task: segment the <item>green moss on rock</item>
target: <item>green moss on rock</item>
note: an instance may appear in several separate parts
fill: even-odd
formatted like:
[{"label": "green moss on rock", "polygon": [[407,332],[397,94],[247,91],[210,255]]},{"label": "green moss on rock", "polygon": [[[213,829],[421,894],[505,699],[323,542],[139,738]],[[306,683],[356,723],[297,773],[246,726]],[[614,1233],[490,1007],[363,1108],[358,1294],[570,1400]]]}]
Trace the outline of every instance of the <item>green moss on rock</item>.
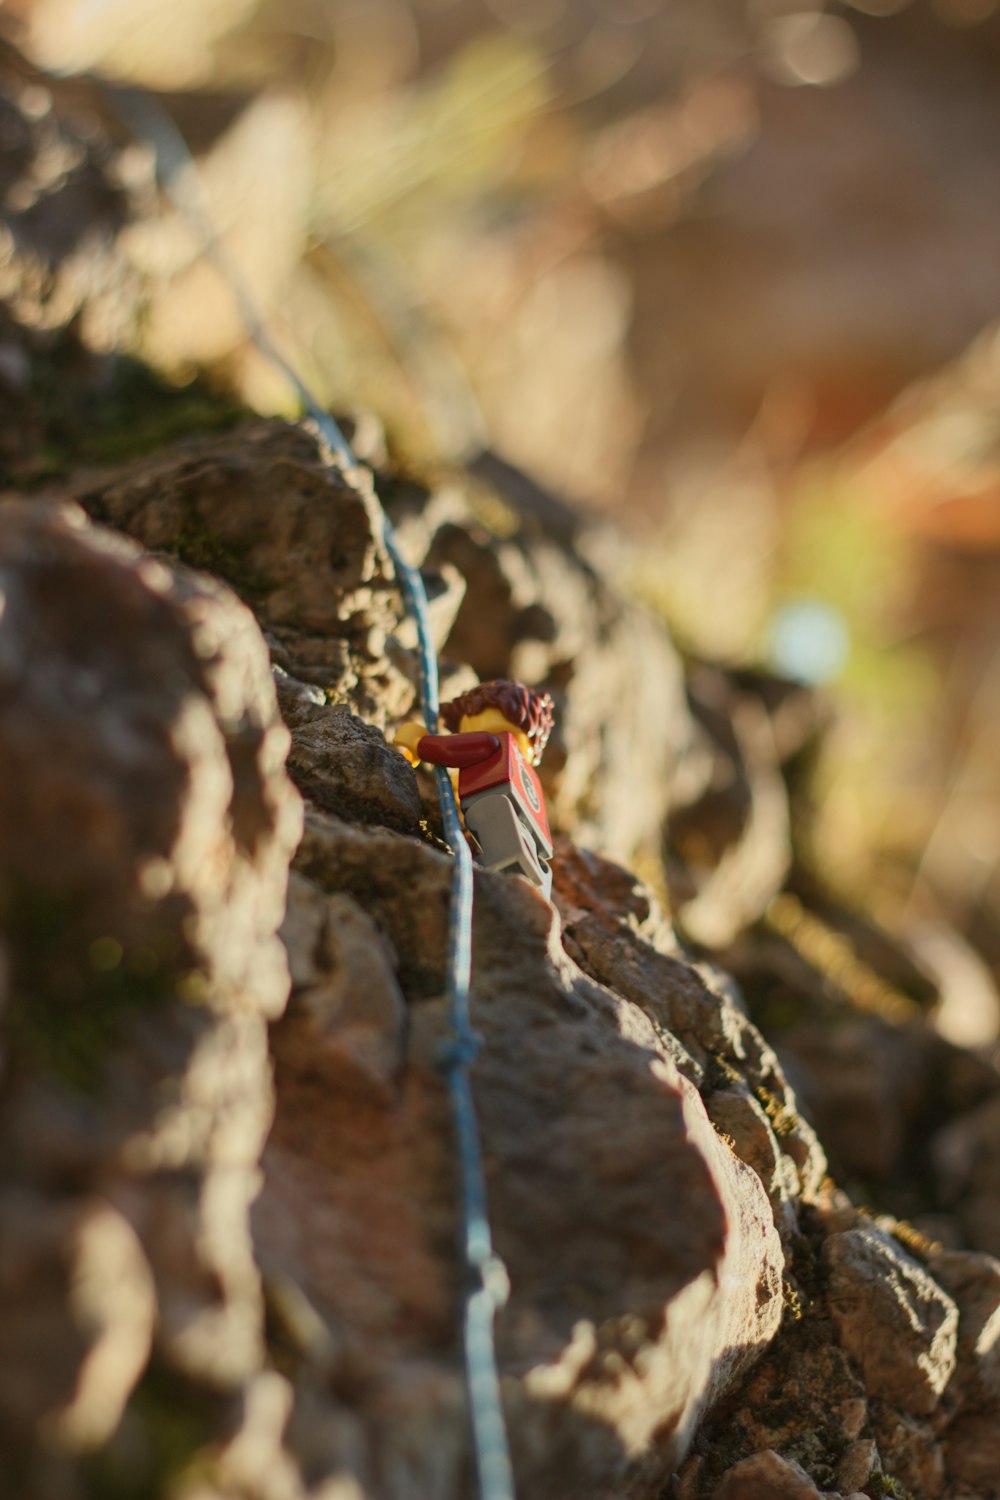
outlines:
[{"label": "green moss on rock", "polygon": [[870,1476],[864,1492],[873,1500],[901,1500],[915,1500],[911,1493],[899,1480],[877,1468]]},{"label": "green moss on rock", "polygon": [[192,1385],[155,1362],[145,1373],[131,1397],[119,1429],[106,1446],[83,1460],[82,1471],[86,1500],[155,1500],[194,1489],[211,1478],[217,1455],[220,1428],[231,1426],[223,1409],[225,1399]]},{"label": "green moss on rock", "polygon": [[20,881],[10,883],[0,903],[3,930],[10,957],[10,997],[0,1020],[15,1064],[51,1073],[73,1088],[90,1094],[98,1090],[107,1056],[122,1039],[130,1017],[161,1003],[178,983],[176,938],[168,930],[148,935],[142,943],[125,943],[112,932],[95,933],[87,918],[84,899],[79,894]]},{"label": "green moss on rock", "polygon": [[100,361],[65,338],[49,352],[33,355],[33,377],[25,401],[24,423],[37,430],[29,455],[17,462],[17,484],[26,487],[66,473],[82,463],[114,463],[151,453],[182,437],[228,429],[247,414],[229,397],[215,393],[201,377],[182,387],[169,384],[136,358],[119,355]]}]

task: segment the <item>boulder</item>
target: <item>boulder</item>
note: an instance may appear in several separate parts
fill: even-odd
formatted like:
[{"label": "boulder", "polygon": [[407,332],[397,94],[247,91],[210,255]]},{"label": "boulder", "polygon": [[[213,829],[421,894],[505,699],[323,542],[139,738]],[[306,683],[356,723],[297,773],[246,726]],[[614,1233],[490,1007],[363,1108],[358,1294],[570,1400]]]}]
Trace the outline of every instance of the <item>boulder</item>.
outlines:
[{"label": "boulder", "polygon": [[76,509],[12,502],[0,505],[0,917],[7,989],[2,1017],[5,1085],[0,1120],[4,1174],[0,1211],[9,1227],[0,1292],[9,1339],[0,1362],[0,1418],[13,1475],[28,1485],[40,1433],[71,1451],[109,1439],[150,1357],[180,1377],[197,1368],[211,1390],[238,1390],[263,1358],[263,1307],[247,1219],[260,1149],[271,1118],[266,1023],[283,1009],[288,989],[287,959],[279,935],[290,858],[301,829],[301,804],[283,769],[289,735],[279,719],[265,648],[251,614],[222,586],[165,567],[122,538],[94,529]]},{"label": "boulder", "polygon": [[932,1413],[955,1369],[959,1310],[924,1267],[906,1253],[897,1242],[872,1225],[830,1235],[824,1244],[824,1263],[828,1279],[827,1298],[841,1344],[860,1367],[869,1393],[894,1403],[906,1411],[921,1414]]}]

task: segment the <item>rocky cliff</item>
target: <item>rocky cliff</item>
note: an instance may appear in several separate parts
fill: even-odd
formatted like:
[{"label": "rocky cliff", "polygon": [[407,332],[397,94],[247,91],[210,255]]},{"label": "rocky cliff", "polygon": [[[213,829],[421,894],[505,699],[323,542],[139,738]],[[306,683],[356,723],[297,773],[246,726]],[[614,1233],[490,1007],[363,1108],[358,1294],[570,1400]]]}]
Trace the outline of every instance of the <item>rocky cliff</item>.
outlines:
[{"label": "rocky cliff", "polygon": [[[28,224],[7,270],[23,294],[6,313],[9,485],[0,507],[0,1028],[0,1464],[4,1493],[30,1500],[458,1500],[473,1493],[458,1325],[455,1161],[440,1058],[450,863],[429,783],[388,746],[385,729],[413,709],[413,637],[367,496],[338,478],[305,428],[250,420],[221,433],[144,442],[145,456],[83,465],[65,434],[58,464],[39,462],[55,389],[74,421],[120,367],[74,353],[86,290],[59,315],[51,300],[74,257],[55,258],[40,279]],[[743,1500],[865,1494],[982,1500],[1000,1493],[1000,1288],[996,1066],[940,1040],[930,1019],[934,988],[891,943],[810,887],[795,856],[801,767],[824,711],[790,684],[682,663],[661,626],[618,597],[608,580],[615,543],[498,474],[425,487],[369,449],[379,491],[428,582],[448,688],[482,675],[515,674],[554,690],[561,726],[543,767],[558,840],[553,908],[519,879],[476,873],[473,1015],[484,1044],[473,1074],[495,1238],[513,1289],[497,1324],[503,1391],[521,1500]],[[40,131],[62,127],[11,86],[29,176]],[[865,1184],[912,1222],[856,1208],[840,1184]],[[43,391],[23,373],[42,342],[53,384]],[[150,379],[143,411],[179,411]],[[96,237],[114,266],[115,214]]]}]

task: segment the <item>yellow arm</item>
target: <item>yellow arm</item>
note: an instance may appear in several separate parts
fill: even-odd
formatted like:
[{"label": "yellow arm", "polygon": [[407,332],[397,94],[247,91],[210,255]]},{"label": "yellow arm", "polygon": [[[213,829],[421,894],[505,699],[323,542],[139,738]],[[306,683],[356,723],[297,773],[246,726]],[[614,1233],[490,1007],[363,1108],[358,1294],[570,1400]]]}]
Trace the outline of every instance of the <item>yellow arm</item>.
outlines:
[{"label": "yellow arm", "polygon": [[418,765],[419,757],[416,752],[420,739],[427,733],[426,726],[416,721],[409,721],[401,726],[395,733],[393,743],[409,761],[413,765]]}]

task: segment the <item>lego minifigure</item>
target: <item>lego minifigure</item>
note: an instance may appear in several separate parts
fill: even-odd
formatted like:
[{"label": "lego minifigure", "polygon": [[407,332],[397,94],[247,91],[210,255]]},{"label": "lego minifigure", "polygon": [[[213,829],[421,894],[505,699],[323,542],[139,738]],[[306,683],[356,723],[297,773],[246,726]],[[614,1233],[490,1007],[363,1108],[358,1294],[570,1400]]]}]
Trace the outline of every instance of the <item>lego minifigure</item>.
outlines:
[{"label": "lego minifigure", "polygon": [[442,706],[441,715],[451,734],[431,736],[420,723],[408,722],[395,734],[395,744],[413,764],[424,761],[459,769],[457,792],[466,826],[479,846],[479,862],[487,869],[520,873],[550,896],[552,846],[541,787],[533,767],[539,762],[554,721],[551,696],[529,689],[517,681],[496,680],[483,683]]}]

